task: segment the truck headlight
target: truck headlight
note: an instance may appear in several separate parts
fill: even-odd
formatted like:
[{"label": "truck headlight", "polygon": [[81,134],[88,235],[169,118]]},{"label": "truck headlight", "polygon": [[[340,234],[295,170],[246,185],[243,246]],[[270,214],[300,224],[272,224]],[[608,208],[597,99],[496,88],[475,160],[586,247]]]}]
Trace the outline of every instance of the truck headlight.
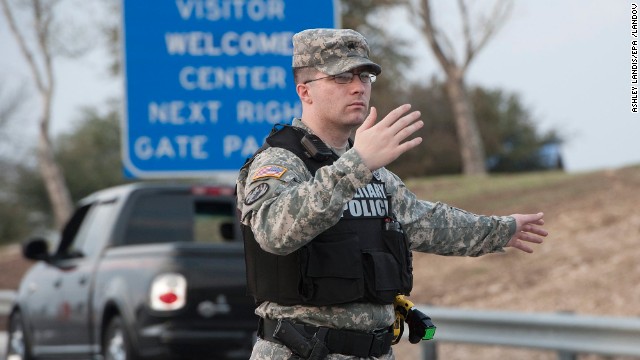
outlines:
[{"label": "truck headlight", "polygon": [[183,275],[176,273],[167,273],[156,276],[152,283],[150,293],[150,308],[157,311],[168,311],[177,310],[185,306],[186,300],[186,295],[187,283],[186,279]]}]

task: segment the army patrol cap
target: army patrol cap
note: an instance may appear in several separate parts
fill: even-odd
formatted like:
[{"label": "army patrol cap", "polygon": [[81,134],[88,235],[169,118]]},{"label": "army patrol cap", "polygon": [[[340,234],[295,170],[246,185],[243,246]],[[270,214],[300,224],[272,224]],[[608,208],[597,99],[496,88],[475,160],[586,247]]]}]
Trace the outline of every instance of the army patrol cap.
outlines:
[{"label": "army patrol cap", "polygon": [[372,72],[377,75],[381,73],[381,67],[369,59],[369,48],[365,37],[356,31],[349,29],[330,29],[310,29],[297,33],[293,37],[293,68],[306,67],[312,67],[328,75],[335,75],[350,71],[355,68],[363,66],[369,67]]}]

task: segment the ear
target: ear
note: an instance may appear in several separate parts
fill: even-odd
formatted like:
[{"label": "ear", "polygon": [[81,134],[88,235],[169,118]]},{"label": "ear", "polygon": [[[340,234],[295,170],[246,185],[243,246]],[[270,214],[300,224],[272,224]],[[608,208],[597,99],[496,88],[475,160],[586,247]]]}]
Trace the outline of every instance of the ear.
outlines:
[{"label": "ear", "polygon": [[305,84],[300,83],[296,85],[296,91],[301,101],[301,102],[305,103],[310,104],[313,102],[312,97],[309,86]]}]

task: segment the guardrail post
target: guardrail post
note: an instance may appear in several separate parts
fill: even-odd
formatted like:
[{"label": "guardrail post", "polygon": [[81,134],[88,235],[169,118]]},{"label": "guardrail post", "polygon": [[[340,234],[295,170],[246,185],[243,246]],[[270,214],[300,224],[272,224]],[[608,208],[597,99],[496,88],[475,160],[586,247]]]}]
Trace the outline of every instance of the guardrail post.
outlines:
[{"label": "guardrail post", "polygon": [[558,360],[577,360],[577,357],[575,353],[566,351],[558,351]]},{"label": "guardrail post", "polygon": [[434,341],[421,341],[421,359],[424,360],[437,360],[437,353],[436,342]]},{"label": "guardrail post", "polygon": [[[568,351],[562,350],[557,351],[558,356],[558,360],[577,360],[577,356],[575,353]],[[572,315],[574,315],[574,311],[558,311],[559,314]]]}]

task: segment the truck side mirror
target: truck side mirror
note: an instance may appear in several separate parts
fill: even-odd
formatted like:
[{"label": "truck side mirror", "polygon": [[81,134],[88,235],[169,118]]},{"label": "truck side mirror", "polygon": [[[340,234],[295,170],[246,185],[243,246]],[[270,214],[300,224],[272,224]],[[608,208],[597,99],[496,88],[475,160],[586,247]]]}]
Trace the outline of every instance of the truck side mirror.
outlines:
[{"label": "truck side mirror", "polygon": [[48,243],[45,239],[41,238],[34,238],[27,241],[22,244],[22,253],[24,258],[37,261],[40,260],[49,261],[50,257],[48,249]]}]

